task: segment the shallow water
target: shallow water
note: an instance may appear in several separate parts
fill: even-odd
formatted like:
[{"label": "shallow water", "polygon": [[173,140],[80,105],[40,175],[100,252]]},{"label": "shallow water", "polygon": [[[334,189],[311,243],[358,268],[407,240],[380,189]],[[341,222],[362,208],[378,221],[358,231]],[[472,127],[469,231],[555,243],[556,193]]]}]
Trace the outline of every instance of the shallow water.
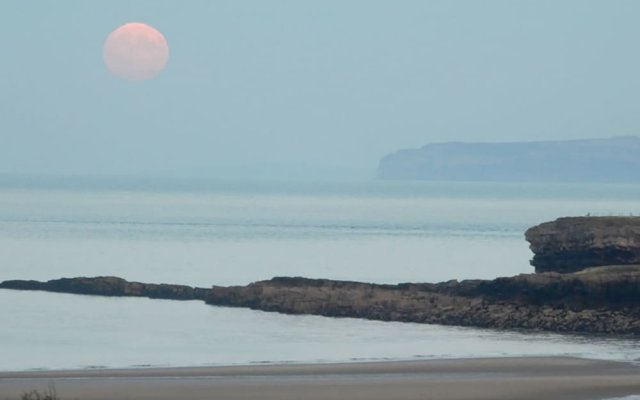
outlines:
[{"label": "shallow water", "polygon": [[488,357],[514,355],[553,355],[560,354],[602,359],[633,360],[640,358],[640,345],[639,341],[544,334],[527,334],[430,325],[329,318],[314,316],[294,316],[240,309],[213,307],[197,301],[184,302],[133,298],[109,298],[37,292],[0,291],[3,314],[11,316],[10,327],[0,330],[3,356],[0,365],[3,370],[27,369],[216,365],[285,362],[318,362],[426,358]]},{"label": "shallow water", "polygon": [[[72,184],[49,187],[20,187],[0,182],[0,253],[5,261],[0,268],[0,279],[51,279],[63,276],[116,275],[132,280],[189,284],[198,286],[242,284],[283,274],[388,283],[495,277],[533,271],[528,262],[531,255],[522,233],[529,226],[564,215],[615,215],[640,214],[640,186],[404,183],[208,183],[150,186],[122,183],[85,187]],[[263,362],[347,361],[353,359],[559,354],[630,360],[640,358],[640,341],[499,332],[472,329],[302,316],[289,316],[238,309],[212,307],[199,302],[178,302],[142,299],[120,299],[0,290],[0,354],[0,369],[115,367],[142,365],[200,365]]]}]

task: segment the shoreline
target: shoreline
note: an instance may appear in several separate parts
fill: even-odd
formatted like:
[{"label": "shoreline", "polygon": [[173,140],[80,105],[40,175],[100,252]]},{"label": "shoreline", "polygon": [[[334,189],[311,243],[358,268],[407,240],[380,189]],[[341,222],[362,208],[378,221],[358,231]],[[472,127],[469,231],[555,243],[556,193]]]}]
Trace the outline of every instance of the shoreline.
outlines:
[{"label": "shoreline", "polygon": [[483,358],[361,362],[314,364],[282,364],[230,366],[77,370],[0,372],[0,398],[17,399],[21,393],[32,390],[45,390],[53,383],[60,399],[104,400],[118,398],[167,400],[176,398],[203,399],[244,399],[249,398],[272,399],[394,399],[402,400],[425,399],[459,400],[474,399],[601,399],[640,394],[640,367],[631,363],[566,357],[507,357],[503,358]]},{"label": "shoreline", "polygon": [[[254,361],[231,363],[186,365],[182,364],[173,365],[167,364],[136,364],[121,366],[93,365],[74,367],[31,368],[22,370],[0,369],[0,379],[13,378],[66,377],[110,376],[111,371],[116,376],[143,376],[166,375],[164,372],[178,376],[187,375],[201,370],[205,375],[215,375],[223,371],[238,371],[247,372],[255,368],[283,370],[287,367],[306,369],[311,369],[329,367],[339,369],[343,366],[366,366],[378,364],[391,367],[395,364],[408,364],[460,362],[521,360],[579,360],[604,363],[625,364],[637,367],[640,374],[640,359],[606,358],[600,358],[587,355],[542,353],[538,354],[508,354],[502,355],[474,355],[444,356],[382,357],[339,359]],[[616,336],[602,336],[606,338],[620,339]],[[557,335],[569,335],[564,332]],[[593,334],[585,334],[587,338]]]}]

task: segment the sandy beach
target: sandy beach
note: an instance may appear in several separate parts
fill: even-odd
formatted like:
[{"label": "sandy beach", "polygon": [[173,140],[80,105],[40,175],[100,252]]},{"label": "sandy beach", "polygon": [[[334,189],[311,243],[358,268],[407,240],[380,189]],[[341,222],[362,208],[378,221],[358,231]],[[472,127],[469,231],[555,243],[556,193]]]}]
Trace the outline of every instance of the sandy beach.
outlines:
[{"label": "sandy beach", "polygon": [[183,399],[271,399],[275,400],[298,399],[341,399],[441,399],[599,399],[640,394],[640,367],[625,363],[558,357],[528,357],[518,358],[466,359],[333,364],[279,365],[143,369],[11,372],[0,373],[0,399],[17,399],[20,394],[33,389],[44,390],[53,382],[60,399],[97,400],[126,399],[146,400]]}]

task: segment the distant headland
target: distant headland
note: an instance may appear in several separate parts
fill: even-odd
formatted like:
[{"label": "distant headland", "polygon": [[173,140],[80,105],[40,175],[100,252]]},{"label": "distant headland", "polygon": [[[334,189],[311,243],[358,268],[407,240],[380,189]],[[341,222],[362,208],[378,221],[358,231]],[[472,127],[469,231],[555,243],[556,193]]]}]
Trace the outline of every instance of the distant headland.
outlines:
[{"label": "distant headland", "polygon": [[469,181],[515,182],[610,182],[615,183],[640,182],[640,137],[626,136],[598,139],[555,141],[489,143],[473,143],[453,142],[429,144],[417,149],[405,149],[390,154],[381,159],[377,173],[378,179],[393,180]]},{"label": "distant headland", "polygon": [[454,280],[438,283],[403,283],[394,285],[293,277],[280,277],[243,286],[196,288],[180,285],[137,283],[114,277],[66,278],[45,282],[17,280],[1,282],[0,289],[35,290],[92,295],[145,297],[180,300],[202,300],[211,305],[247,308],[291,314],[311,314],[335,317],[345,317],[504,329],[516,329],[627,335],[640,336],[640,217],[572,217],[541,224],[528,230],[526,236],[535,255],[532,261],[537,273],[486,280]]}]

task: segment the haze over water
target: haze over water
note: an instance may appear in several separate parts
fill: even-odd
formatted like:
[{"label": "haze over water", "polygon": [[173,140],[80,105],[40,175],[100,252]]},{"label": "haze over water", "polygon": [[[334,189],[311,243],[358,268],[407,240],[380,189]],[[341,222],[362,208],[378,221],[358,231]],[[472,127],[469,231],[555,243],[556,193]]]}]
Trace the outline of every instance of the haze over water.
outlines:
[{"label": "haze over water", "polygon": [[[533,272],[523,232],[532,225],[567,215],[640,215],[640,185],[553,185],[473,183],[315,182],[311,180],[370,180],[381,157],[394,151],[441,142],[519,142],[638,135],[639,71],[640,1],[530,0],[447,1],[431,0],[270,1],[152,0],[67,1],[3,1],[0,14],[0,254],[0,280],[112,275],[135,281],[196,285],[239,285],[283,275],[385,283],[445,281],[451,279],[491,278]],[[564,355],[631,360],[640,360],[640,342],[631,339],[507,332],[413,324],[277,314],[209,306],[199,301],[185,302],[0,290],[0,370],[201,365],[523,355]],[[162,34],[171,50],[170,60],[159,58],[161,73],[149,80],[133,82],[114,76],[106,40],[115,29],[131,21],[146,23]],[[58,176],[139,176],[156,180],[62,179]],[[577,168],[582,176],[608,176],[586,164]],[[135,40],[136,54],[125,50],[125,59],[146,50]],[[302,179],[305,183],[272,179]]]},{"label": "haze over water", "polygon": [[[189,284],[199,286],[243,284],[280,275],[315,277],[384,283],[441,281],[451,279],[490,278],[534,271],[528,264],[531,254],[522,233],[530,226],[562,216],[640,214],[640,185],[553,185],[469,183],[368,182],[318,183],[282,182],[92,182],[62,181],[52,185],[26,185],[4,180],[0,189],[0,251],[7,261],[0,271],[0,279],[53,279],[61,277],[111,275],[144,282]],[[391,358],[480,356],[531,354],[569,354],[601,358],[640,359],[640,341],[499,332],[437,326],[284,315],[214,307],[198,302],[178,302],[142,299],[121,299],[1,290],[0,295],[0,316],[5,322],[0,329],[0,352],[6,355],[0,363],[0,369],[111,367],[145,365],[198,365],[285,361],[304,362]]]}]

